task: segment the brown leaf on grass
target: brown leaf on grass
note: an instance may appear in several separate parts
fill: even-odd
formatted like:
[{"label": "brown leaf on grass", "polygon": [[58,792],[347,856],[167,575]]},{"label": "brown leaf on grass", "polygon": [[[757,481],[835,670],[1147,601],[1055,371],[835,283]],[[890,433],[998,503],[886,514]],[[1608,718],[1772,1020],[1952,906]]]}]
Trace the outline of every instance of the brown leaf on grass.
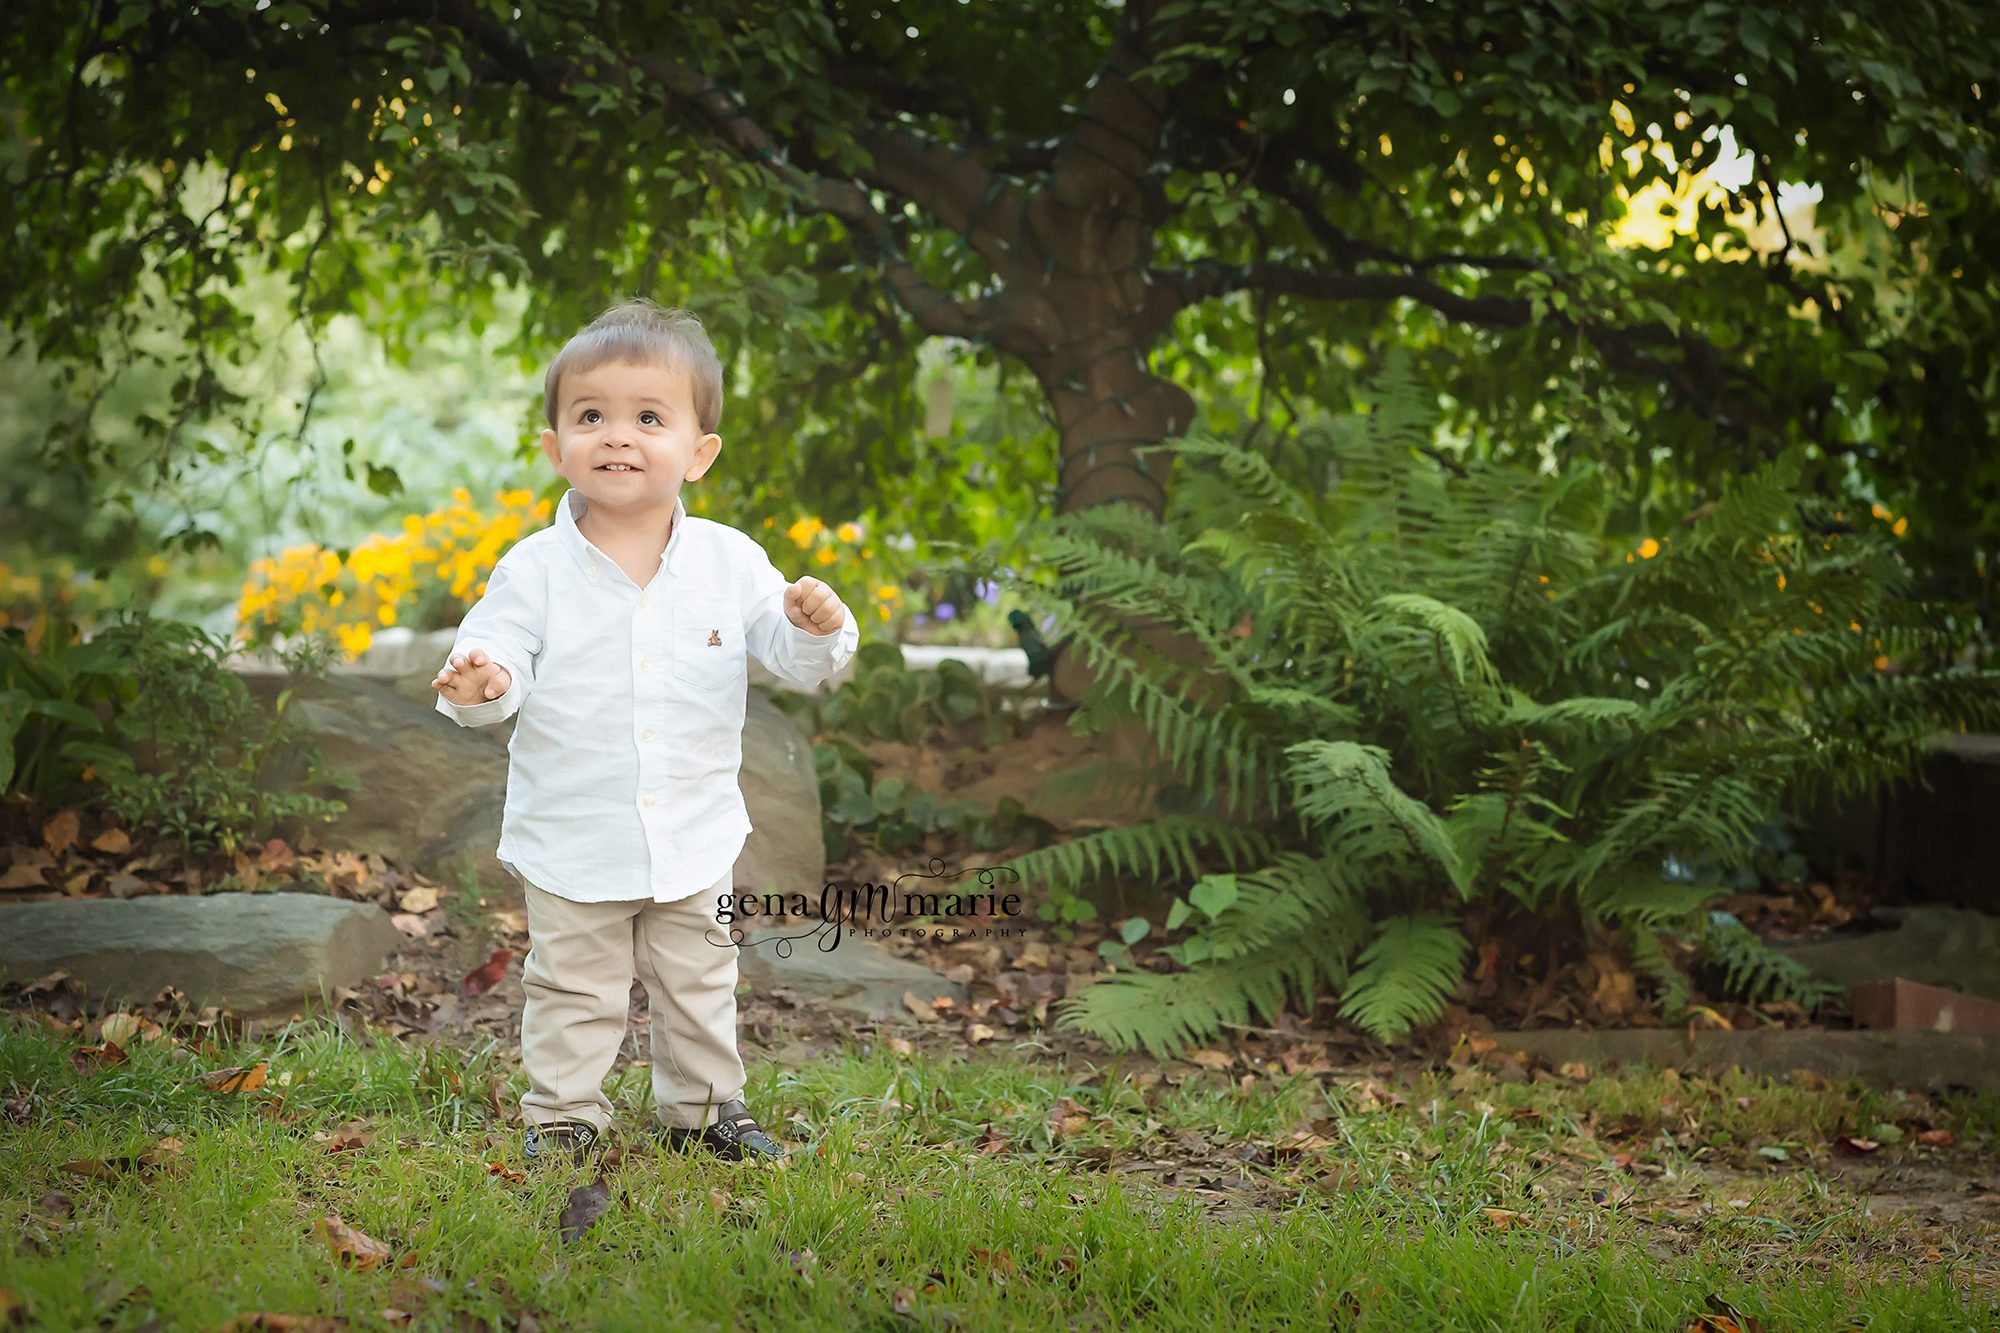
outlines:
[{"label": "brown leaf on grass", "polygon": [[350,1326],[345,1319],[337,1316],[305,1315],[258,1311],[238,1314],[217,1328],[217,1333],[250,1333],[254,1331],[269,1330],[273,1333],[339,1333]]},{"label": "brown leaf on grass", "polygon": [[412,938],[427,938],[430,933],[429,927],[423,917],[405,912],[392,914],[391,923],[403,934]]},{"label": "brown leaf on grass", "polygon": [[71,1051],[71,1062],[79,1075],[86,1076],[124,1062],[129,1058],[125,1050],[115,1042],[107,1041],[101,1044],[77,1047]]},{"label": "brown leaf on grass", "polygon": [[1939,1147],[1949,1147],[1956,1144],[1956,1136],[1952,1131],[1945,1129],[1922,1130],[1915,1136],[1918,1143],[1928,1146]]},{"label": "brown leaf on grass", "polygon": [[1495,1207],[1488,1207],[1480,1210],[1487,1223],[1497,1230],[1510,1229],[1526,1225],[1526,1219],[1523,1214],[1513,1210]]},{"label": "brown leaf on grass", "polygon": [[1185,1052],[1181,1058],[1204,1068],[1225,1072],[1231,1069],[1235,1063],[1235,1057],[1228,1053],[1206,1048],[1196,1048]]},{"label": "brown leaf on grass", "polygon": [[105,830],[90,842],[90,846],[97,851],[115,855],[123,855],[131,849],[130,838],[123,829],[113,827]]},{"label": "brown leaf on grass", "polygon": [[600,1173],[594,1180],[571,1190],[566,1204],[559,1216],[559,1235],[563,1244],[572,1244],[589,1230],[609,1209],[613,1195],[608,1175]]},{"label": "brown leaf on grass", "polygon": [[361,1128],[362,1121],[351,1122],[334,1131],[316,1131],[313,1135],[313,1140],[324,1145],[326,1152],[330,1155],[356,1151],[371,1145],[375,1138],[375,1130]]},{"label": "brown leaf on grass", "polygon": [[1842,1135],[1834,1139],[1834,1147],[1849,1155],[1859,1156],[1871,1154],[1877,1151],[1881,1145],[1878,1141],[1851,1136]]},{"label": "brown leaf on grass", "polygon": [[513,1183],[526,1183],[527,1177],[525,1173],[507,1167],[503,1162],[488,1161],[487,1166],[490,1175],[496,1175]]},{"label": "brown leaf on grass", "polygon": [[972,1247],[969,1253],[990,1271],[1010,1277],[1017,1275],[1017,1269],[1009,1251],[1005,1249],[993,1250]]},{"label": "brown leaf on grass", "polygon": [[105,1159],[73,1159],[63,1163],[59,1169],[66,1173],[90,1178],[112,1180],[130,1172],[146,1173],[158,1167],[175,1165],[181,1161],[184,1148],[183,1142],[174,1136],[160,1140],[141,1153]]},{"label": "brown leaf on grass", "polygon": [[329,1216],[315,1220],[311,1233],[330,1249],[340,1261],[356,1269],[365,1270],[387,1262],[393,1255],[388,1245],[344,1223],[337,1217]]},{"label": "brown leaf on grass", "polygon": [[902,1002],[906,1009],[919,1021],[928,1023],[937,1021],[939,1016],[929,1003],[920,998],[912,991],[906,990],[902,996]]},{"label": "brown leaf on grass", "polygon": [[71,809],[60,812],[45,823],[43,833],[45,845],[54,856],[60,857],[77,842],[80,831],[80,817],[76,810]]},{"label": "brown leaf on grass", "polygon": [[235,1093],[253,1091],[264,1085],[268,1069],[268,1059],[251,1066],[227,1068],[198,1075],[198,1081],[209,1091],[219,1093]]}]

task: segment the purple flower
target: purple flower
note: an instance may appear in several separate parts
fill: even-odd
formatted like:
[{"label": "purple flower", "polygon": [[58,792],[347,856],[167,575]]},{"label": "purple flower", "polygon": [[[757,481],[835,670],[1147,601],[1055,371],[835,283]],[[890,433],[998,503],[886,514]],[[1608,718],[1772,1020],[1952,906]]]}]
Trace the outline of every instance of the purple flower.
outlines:
[{"label": "purple flower", "polygon": [[975,584],[974,591],[981,601],[991,604],[998,600],[1000,593],[1000,588],[997,582],[987,579],[980,579]]},{"label": "purple flower", "polygon": [[1052,631],[1056,623],[1056,618],[1054,614],[1045,615],[1040,623],[1040,630],[1045,633]]},{"label": "purple flower", "polygon": [[952,619],[956,614],[956,608],[950,603],[941,602],[934,607],[932,612],[939,621],[946,621]]}]

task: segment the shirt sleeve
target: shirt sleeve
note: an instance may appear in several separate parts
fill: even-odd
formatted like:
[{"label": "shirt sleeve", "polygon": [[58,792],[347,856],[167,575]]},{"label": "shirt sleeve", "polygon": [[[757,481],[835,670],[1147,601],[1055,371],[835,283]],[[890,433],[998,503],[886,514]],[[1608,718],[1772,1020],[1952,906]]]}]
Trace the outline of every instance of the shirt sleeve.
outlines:
[{"label": "shirt sleeve", "polygon": [[462,621],[449,657],[483,647],[490,659],[509,671],[509,689],[497,698],[470,705],[455,704],[439,692],[435,709],[464,726],[487,725],[505,720],[517,711],[533,687],[536,666],[544,645],[546,603],[544,580],[537,569],[503,558],[489,574],[485,593],[469,609]]},{"label": "shirt sleeve", "polygon": [[850,607],[839,630],[822,636],[793,624],[784,612],[785,592],[792,581],[779,571],[755,539],[744,533],[746,573],[743,609],[746,643],[752,654],[771,672],[798,685],[818,686],[845,666],[858,648],[858,620]]}]

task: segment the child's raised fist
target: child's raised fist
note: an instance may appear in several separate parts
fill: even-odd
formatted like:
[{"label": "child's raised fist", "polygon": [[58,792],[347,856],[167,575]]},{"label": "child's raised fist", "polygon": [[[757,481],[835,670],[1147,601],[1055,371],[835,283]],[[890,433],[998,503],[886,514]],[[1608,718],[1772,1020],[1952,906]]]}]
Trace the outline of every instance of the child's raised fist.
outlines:
[{"label": "child's raised fist", "polygon": [[803,576],[786,589],[784,605],[786,615],[793,624],[814,634],[823,636],[835,633],[845,625],[846,609],[828,584],[810,576]]},{"label": "child's raised fist", "polygon": [[485,650],[476,648],[470,652],[452,656],[449,663],[432,682],[434,688],[453,704],[467,706],[489,701],[505,694],[511,685],[510,673],[489,658]]}]

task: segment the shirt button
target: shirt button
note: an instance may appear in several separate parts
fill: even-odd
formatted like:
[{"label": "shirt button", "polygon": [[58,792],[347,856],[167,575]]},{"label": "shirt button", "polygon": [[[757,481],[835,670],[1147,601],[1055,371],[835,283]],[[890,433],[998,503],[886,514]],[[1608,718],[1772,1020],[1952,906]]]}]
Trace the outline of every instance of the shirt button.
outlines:
[{"label": "shirt button", "polygon": [[650,659],[641,659],[639,666],[640,670],[645,671],[650,671]]},{"label": "shirt button", "polygon": [[651,729],[645,729],[642,733],[642,740],[651,741],[654,737],[654,731]]},{"label": "shirt button", "polygon": [[638,603],[641,608],[649,606],[649,597],[643,594],[638,598]]},{"label": "shirt button", "polygon": [[655,803],[655,798],[649,794],[643,798],[643,804],[648,807],[652,807]]}]

